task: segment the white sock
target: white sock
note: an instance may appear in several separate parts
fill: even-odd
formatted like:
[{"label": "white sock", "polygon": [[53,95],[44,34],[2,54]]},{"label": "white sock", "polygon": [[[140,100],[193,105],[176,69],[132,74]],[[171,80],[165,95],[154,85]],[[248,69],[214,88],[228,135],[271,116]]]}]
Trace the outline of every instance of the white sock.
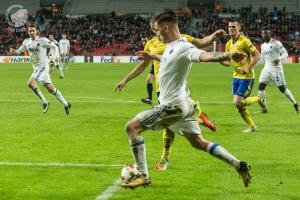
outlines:
[{"label": "white sock", "polygon": [[296,101],[290,90],[287,88],[286,89],[284,93],[293,104],[296,104]]},{"label": "white sock", "polygon": [[264,102],[266,103],[266,94],[265,90],[260,90],[259,89],[258,94],[261,98],[263,101]]},{"label": "white sock", "polygon": [[54,89],[56,90],[52,93],[66,108],[68,106],[68,102],[66,100],[62,95],[58,89]]},{"label": "white sock", "polygon": [[64,77],[64,75],[61,67],[59,66],[61,65],[57,65],[57,67],[59,71],[61,77]]},{"label": "white sock", "polygon": [[236,168],[239,168],[240,164],[239,165],[240,161],[225,149],[221,146],[218,144],[212,142],[211,141],[207,147],[207,152],[208,152],[212,155],[226,162],[232,166]]},{"label": "white sock", "polygon": [[34,87],[36,88],[32,89],[35,94],[41,99],[42,103],[48,103],[48,102],[38,87]]},{"label": "white sock", "polygon": [[140,135],[136,140],[132,141],[133,140],[129,140],[129,141],[134,158],[137,168],[140,174],[144,174],[148,176],[149,176],[147,164],[146,155],[146,149],[143,138]]}]

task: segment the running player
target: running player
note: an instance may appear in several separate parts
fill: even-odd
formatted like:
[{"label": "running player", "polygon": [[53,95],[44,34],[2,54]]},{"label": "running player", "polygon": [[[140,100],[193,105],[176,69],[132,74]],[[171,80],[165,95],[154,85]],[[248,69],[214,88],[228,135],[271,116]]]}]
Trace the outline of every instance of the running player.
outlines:
[{"label": "running player", "polygon": [[231,38],[226,45],[226,52],[243,52],[247,56],[243,61],[239,63],[234,61],[235,60],[220,62],[226,66],[232,65],[234,68],[232,83],[233,103],[236,107],[244,120],[248,124],[248,128],[243,131],[243,132],[247,133],[255,131],[257,128],[253,121],[246,107],[260,101],[260,96],[249,97],[251,93],[254,82],[255,75],[253,68],[260,59],[260,54],[255,47],[247,37],[240,33],[240,25],[238,21],[233,21],[228,23],[228,27]]},{"label": "running player", "polygon": [[[185,137],[194,148],[208,152],[213,156],[219,158],[235,168],[242,177],[245,188],[250,182],[251,177],[249,171],[251,166],[246,162],[240,161],[220,145],[207,140],[202,136],[200,128],[194,114],[194,109],[190,100],[190,96],[187,85],[187,79],[192,63],[201,61],[205,62],[216,61],[234,60],[238,62],[243,59],[244,54],[238,53],[209,53],[205,51],[197,49],[194,45],[188,42],[186,38],[183,38],[179,31],[177,18],[175,13],[169,9],[157,14],[155,18],[155,28],[158,36],[167,46],[162,56],[149,53],[148,51],[139,52],[138,55],[147,61],[156,60],[161,62],[161,64],[158,76],[160,87],[160,97],[159,95],[160,104],[137,114],[136,116],[127,122],[126,128],[131,148],[139,173],[128,182],[122,184],[122,187],[128,187],[133,188],[141,186],[148,186],[151,182],[147,165],[145,143],[141,135],[142,132],[149,129],[156,130],[165,128],[172,132],[177,133]],[[146,66],[140,65],[133,70],[120,82],[115,86],[115,91],[121,91],[129,81],[143,72]]]},{"label": "running player", "polygon": [[48,56],[50,60],[50,75],[53,71],[54,66],[58,69],[60,74],[60,78],[63,79],[64,77],[64,75],[62,69],[60,65],[61,60],[60,59],[60,55],[59,51],[58,44],[57,40],[54,39],[54,35],[53,34],[49,34],[48,36],[50,41],[54,44],[55,44],[55,49],[57,50],[50,49],[49,52]]},{"label": "running player", "polygon": [[59,47],[61,59],[61,69],[64,69],[66,66],[66,69],[68,69],[69,59],[70,43],[68,39],[67,40],[67,36],[64,32],[62,35],[62,39],[59,42]]},{"label": "running player", "polygon": [[283,46],[281,42],[271,37],[271,30],[268,28],[264,28],[262,31],[262,37],[265,42],[261,45],[261,49],[262,59],[265,64],[259,78],[259,90],[258,94],[261,96],[262,100],[260,104],[262,109],[261,110],[262,113],[267,113],[266,94],[265,89],[268,84],[274,83],[283,94],[290,100],[293,105],[294,109],[297,114],[299,113],[299,106],[290,90],[286,86],[282,64],[282,60],[288,57],[288,54],[286,50]]},{"label": "running player", "polygon": [[39,37],[37,28],[34,24],[30,24],[28,28],[28,33],[30,37],[24,40],[20,48],[16,50],[12,48],[10,49],[10,53],[18,55],[25,51],[29,51],[31,61],[33,66],[33,72],[31,76],[28,81],[28,85],[32,90],[40,99],[42,103],[44,114],[48,111],[50,103],[47,100],[42,93],[37,84],[38,82],[43,84],[44,87],[52,94],[64,105],[65,111],[68,116],[71,106],[64,97],[58,89],[53,86],[49,73],[48,59],[47,54],[47,48],[50,48],[56,51],[55,45],[45,37]]}]

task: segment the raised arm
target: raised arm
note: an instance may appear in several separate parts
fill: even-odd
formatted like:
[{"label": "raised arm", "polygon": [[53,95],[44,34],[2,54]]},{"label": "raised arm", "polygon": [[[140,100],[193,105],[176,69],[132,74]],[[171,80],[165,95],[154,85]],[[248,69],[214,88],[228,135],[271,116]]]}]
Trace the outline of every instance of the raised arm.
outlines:
[{"label": "raised arm", "polygon": [[209,45],[214,41],[222,38],[225,36],[226,36],[226,32],[224,30],[220,29],[221,30],[218,30],[210,35],[203,38],[202,39],[194,38],[191,43],[195,45],[197,48],[201,48],[205,47]]}]

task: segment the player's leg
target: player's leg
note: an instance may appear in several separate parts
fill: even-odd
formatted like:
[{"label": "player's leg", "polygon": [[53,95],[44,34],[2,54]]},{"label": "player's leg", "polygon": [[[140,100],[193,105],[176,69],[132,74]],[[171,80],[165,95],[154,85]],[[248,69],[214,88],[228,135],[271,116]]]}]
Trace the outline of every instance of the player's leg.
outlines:
[{"label": "player's leg", "polygon": [[246,102],[244,97],[245,93],[247,95],[250,95],[252,88],[251,89],[248,87],[250,83],[251,80],[238,79],[234,78],[233,81],[232,89],[233,95],[233,103],[236,107],[244,120],[249,126],[244,132],[251,132],[256,130],[256,127],[251,117],[249,112],[246,107]]},{"label": "player's leg", "polygon": [[250,182],[251,178],[249,171],[251,169],[250,164],[244,161],[239,160],[228,151],[220,145],[216,143],[212,142],[209,141],[203,138],[201,134],[193,133],[184,133],[185,138],[188,140],[193,147],[200,150],[205,151],[209,153],[213,156],[227,163],[232,166],[236,169],[243,180],[244,186],[247,187]]},{"label": "player's leg", "polygon": [[299,109],[298,104],[293,95],[291,91],[287,88],[286,89],[284,75],[282,70],[279,71],[277,71],[276,78],[275,77],[275,82],[277,86],[281,93],[283,93],[290,101],[292,103],[297,114],[299,113]]},{"label": "player's leg", "polygon": [[65,56],[62,52],[61,54],[60,59],[60,67],[63,71],[64,70],[65,60]]},{"label": "player's leg", "polygon": [[268,83],[272,83],[273,81],[273,77],[272,72],[265,69],[263,69],[260,74],[259,81],[258,95],[261,97],[260,101],[258,102],[261,108],[261,113],[267,113],[267,107],[266,98],[266,94],[265,89]]},{"label": "player's leg", "polygon": [[33,73],[33,74],[29,79],[27,84],[30,89],[32,89],[32,90],[36,96],[38,96],[42,103],[43,107],[44,114],[45,113],[48,111],[49,107],[49,103],[45,97],[42,92],[39,88],[37,84],[37,82],[34,77],[35,75],[36,77],[36,73]]},{"label": "player's leg", "polygon": [[147,86],[147,90],[148,96],[147,98],[143,98],[140,100],[144,103],[152,105],[153,103],[153,83],[155,79],[154,72],[154,68],[152,63],[150,73],[148,75],[146,82]]},{"label": "player's leg", "polygon": [[55,63],[51,61],[49,62],[50,66],[49,64],[50,68],[50,72],[48,73],[52,74],[53,72],[54,67]]},{"label": "player's leg", "polygon": [[250,97],[250,95],[252,91],[254,83],[254,79],[248,80],[242,79],[241,82],[239,90],[240,95],[241,94],[243,93],[244,100],[244,104],[245,106],[249,106],[255,103],[258,103],[261,99],[261,97],[260,96],[256,96]]},{"label": "player's leg", "polygon": [[216,131],[216,127],[214,123],[210,120],[209,119],[206,114],[207,113],[202,112],[202,110],[198,101],[194,101],[191,97],[190,99],[191,101],[195,111],[195,113],[199,120],[202,120],[204,126],[209,128],[210,130],[215,131]]},{"label": "player's leg", "polygon": [[163,106],[159,105],[144,111],[138,114],[132,119],[127,122],[126,126],[126,130],[128,134],[129,141],[134,158],[137,168],[139,172],[139,175],[129,182],[121,184],[124,187],[135,187],[147,185],[151,182],[150,181],[147,165],[145,145],[144,141],[141,135],[141,132],[147,129],[158,130],[163,128],[167,128],[170,124],[174,123],[182,118],[182,109],[175,107],[170,108]]},{"label": "player's leg", "polygon": [[298,115],[299,112],[299,108],[298,104],[295,99],[293,95],[289,89],[284,86],[286,85],[281,85],[283,86],[278,86],[278,88],[280,91],[282,93],[288,98],[293,105],[295,110]]},{"label": "player's leg", "polygon": [[65,59],[66,70],[69,70],[69,54],[66,54]]},{"label": "player's leg", "polygon": [[60,58],[57,58],[55,62],[55,65],[59,72],[60,76],[59,78],[64,79],[64,74],[60,64]]},{"label": "player's leg", "polygon": [[267,107],[266,98],[266,94],[265,89],[267,85],[267,83],[261,82],[259,84],[259,89],[258,94],[261,98],[259,102],[258,100],[258,102],[261,108],[261,111],[259,112],[263,113],[267,113]]},{"label": "player's leg", "polygon": [[163,152],[161,158],[161,160],[156,164],[154,169],[157,171],[161,171],[166,170],[168,165],[170,153],[171,151],[171,147],[175,138],[175,133],[168,129],[164,129],[163,134]]},{"label": "player's leg", "polygon": [[248,110],[244,103],[244,97],[242,96],[234,95],[234,98],[233,103],[236,107],[238,110],[238,111],[243,119],[249,126],[248,128],[243,131],[244,132],[252,132],[256,130],[256,127]]},{"label": "player's leg", "polygon": [[43,83],[46,88],[47,89],[49,93],[53,94],[57,99],[60,102],[64,105],[65,111],[67,115],[68,115],[70,111],[71,105],[65,98],[58,89],[54,87],[50,79],[50,76],[49,79],[43,81],[45,82]]},{"label": "player's leg", "polygon": [[139,174],[133,178],[127,183],[123,183],[122,186],[126,188],[129,187],[133,188],[141,186],[149,185],[151,182],[150,177],[148,171],[146,155],[146,146],[143,137],[141,136],[141,132],[145,130],[145,126],[141,125],[140,120],[146,121],[148,117],[152,119],[154,117],[152,108],[151,111],[144,111],[148,113],[142,114],[140,112],[140,119],[136,117],[135,117],[128,121],[125,127],[125,129],[127,133],[129,141],[129,143],[135,163],[137,167]]}]

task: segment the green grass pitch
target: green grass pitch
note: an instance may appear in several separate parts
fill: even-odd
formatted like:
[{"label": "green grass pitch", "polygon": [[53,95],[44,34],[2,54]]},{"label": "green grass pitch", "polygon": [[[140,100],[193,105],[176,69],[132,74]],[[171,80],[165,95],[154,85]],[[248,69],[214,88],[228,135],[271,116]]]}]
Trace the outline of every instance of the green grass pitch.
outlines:
[{"label": "green grass pitch", "polygon": [[[133,68],[135,64],[71,64],[64,80],[58,79],[57,70],[52,76],[53,83],[72,104],[71,114],[66,116],[62,105],[41,86],[43,92],[51,104],[47,114],[42,114],[42,107],[38,99],[26,85],[27,80],[32,72],[31,64],[0,64],[0,72],[0,199],[38,200],[42,199],[57,200],[91,200],[102,195],[119,177],[122,167],[109,165],[124,165],[133,161],[124,127],[126,122],[148,106],[140,102],[140,98],[146,96],[146,87],[145,82],[149,69],[136,79],[128,83],[123,92],[119,94],[114,92],[115,85]],[[146,143],[148,165],[152,181],[151,187],[132,190],[117,188],[109,199],[141,199],[145,200],[162,199],[167,200],[200,199],[207,200],[264,199],[293,200],[300,199],[300,149],[300,116],[296,115],[290,102],[275,86],[267,87],[269,114],[253,114],[260,109],[258,105],[251,105],[250,111],[258,128],[257,132],[249,134],[242,133],[246,125],[232,104],[231,87],[232,69],[216,64],[194,64],[188,80],[193,98],[199,100],[202,108],[217,125],[216,134],[202,126],[203,135],[208,139],[219,143],[240,159],[249,161],[252,166],[252,184],[245,189],[240,178],[233,168],[206,153],[192,148],[184,138],[178,135],[173,145],[170,164],[168,170],[160,173],[153,171],[154,165],[160,158],[162,149],[162,132],[145,131],[143,135]],[[288,87],[300,102],[300,90],[299,83],[300,65],[285,65],[285,75]],[[73,166],[17,166],[17,162],[26,163],[70,163],[101,164],[109,166],[81,167]],[[258,76],[262,66],[256,68],[256,82],[252,95],[257,94]],[[12,164],[7,166],[4,162]]]}]

